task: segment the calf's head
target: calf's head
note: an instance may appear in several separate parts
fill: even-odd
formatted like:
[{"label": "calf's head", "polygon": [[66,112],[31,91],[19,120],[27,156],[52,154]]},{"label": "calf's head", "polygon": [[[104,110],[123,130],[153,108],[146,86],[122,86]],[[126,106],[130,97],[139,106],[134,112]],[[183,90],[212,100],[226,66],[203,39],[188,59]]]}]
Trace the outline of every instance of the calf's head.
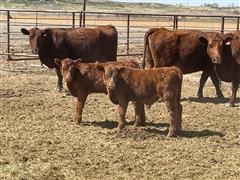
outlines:
[{"label": "calf's head", "polygon": [[29,36],[29,40],[33,55],[34,54],[38,54],[40,46],[41,47],[42,47],[47,36],[47,32],[44,31],[37,28],[33,28],[29,30],[25,29],[26,28],[21,28],[21,32],[25,35],[28,35]]},{"label": "calf's head", "polygon": [[103,72],[103,77],[104,83],[109,94],[112,91],[116,90],[119,76],[119,74],[123,71],[123,67],[119,67],[114,65],[107,65],[103,66],[101,65],[97,65],[97,69],[102,72]]},{"label": "calf's head", "polygon": [[57,65],[59,65],[61,73],[65,81],[71,83],[73,81],[74,75],[76,69],[75,66],[76,62],[73,62],[75,61],[68,58],[62,60],[55,58],[54,61]]},{"label": "calf's head", "polygon": [[229,46],[231,43],[229,38],[225,38],[224,39],[223,34],[219,33],[211,32],[213,33],[207,33],[206,38],[205,36],[201,36],[199,39],[201,42],[207,44],[207,53],[210,58],[212,62],[213,63],[218,64],[222,63],[223,53],[223,49],[225,46]]}]

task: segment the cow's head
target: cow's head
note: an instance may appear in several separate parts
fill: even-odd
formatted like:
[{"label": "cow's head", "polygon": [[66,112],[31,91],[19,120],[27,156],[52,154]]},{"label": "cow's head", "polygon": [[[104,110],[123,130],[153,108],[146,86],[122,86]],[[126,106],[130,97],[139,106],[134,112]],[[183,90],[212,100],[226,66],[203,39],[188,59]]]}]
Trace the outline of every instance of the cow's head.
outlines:
[{"label": "cow's head", "polygon": [[29,36],[29,40],[33,55],[34,54],[38,54],[40,47],[42,47],[47,36],[47,32],[46,32],[43,30],[37,28],[33,28],[29,30],[25,29],[26,28],[21,28],[21,31],[24,35],[28,35]]},{"label": "cow's head", "polygon": [[232,57],[236,60],[239,65],[240,65],[240,32],[238,31],[234,32],[233,32],[225,34],[224,38],[226,39],[230,39],[231,43],[231,53]]},{"label": "cow's head", "polygon": [[211,32],[213,33],[207,33],[206,36],[200,36],[199,39],[201,42],[207,44],[207,53],[210,58],[212,62],[213,63],[218,64],[222,63],[223,53],[223,49],[225,46],[229,46],[231,42],[230,41],[228,38],[224,39],[223,34],[219,33]]},{"label": "cow's head", "polygon": [[108,92],[109,93],[115,90],[116,90],[119,76],[119,74],[123,71],[124,67],[120,67],[113,65],[97,65],[97,69],[102,72],[103,72],[103,77],[104,83]]}]

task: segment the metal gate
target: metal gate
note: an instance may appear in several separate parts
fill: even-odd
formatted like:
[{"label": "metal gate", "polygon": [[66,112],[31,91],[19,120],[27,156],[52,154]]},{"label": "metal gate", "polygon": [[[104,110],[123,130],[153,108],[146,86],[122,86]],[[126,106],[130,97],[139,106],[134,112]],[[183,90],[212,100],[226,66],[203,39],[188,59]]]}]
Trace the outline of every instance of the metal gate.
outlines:
[{"label": "metal gate", "polygon": [[230,31],[239,30],[239,22],[240,16],[216,16],[194,15],[157,14],[146,14],[124,13],[89,12],[75,11],[53,11],[55,10],[47,11],[23,10],[0,10],[0,22],[1,26],[0,37],[0,55],[4,55],[8,61],[23,60],[28,60],[37,59],[37,56],[31,54],[28,39],[28,37],[22,34],[20,30],[23,27],[28,29],[34,27],[42,28],[53,27],[63,27],[67,28],[74,27],[94,27],[100,25],[114,25],[117,29],[119,34],[118,43],[118,56],[133,55],[141,55],[143,48],[143,38],[145,33],[149,28],[156,27],[163,27],[171,29],[197,29],[207,31],[229,32]]}]

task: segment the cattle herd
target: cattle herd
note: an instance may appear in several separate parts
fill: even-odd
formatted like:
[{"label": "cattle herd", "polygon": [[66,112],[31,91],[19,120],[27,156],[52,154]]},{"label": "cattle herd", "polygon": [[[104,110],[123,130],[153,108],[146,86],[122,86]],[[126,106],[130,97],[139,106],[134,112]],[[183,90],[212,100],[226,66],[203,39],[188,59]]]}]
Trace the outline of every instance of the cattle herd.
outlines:
[{"label": "cattle herd", "polygon": [[182,80],[182,74],[186,74],[195,72],[202,71],[199,88],[197,94],[199,98],[203,97],[203,88],[206,81],[210,76],[216,90],[216,94],[218,98],[224,98],[219,85],[220,80],[232,83],[232,94],[229,103],[230,106],[234,106],[237,91],[240,80],[240,32],[236,31],[230,33],[204,32],[197,30],[170,30],[163,28],[151,28],[145,33],[144,40],[143,59],[141,68],[138,62],[132,59],[122,59],[117,61],[117,54],[118,34],[115,26],[108,26],[101,26],[94,28],[71,28],[67,29],[59,28],[51,28],[43,29],[33,28],[29,30],[22,28],[21,32],[29,37],[32,52],[38,54],[41,62],[50,68],[54,68],[58,77],[57,90],[62,91],[62,80],[64,79],[70,93],[77,99],[75,121],[78,125],[82,119],[82,112],[87,96],[91,93],[103,93],[107,94],[112,103],[119,105],[119,115],[118,130],[124,129],[126,122],[125,115],[129,101],[133,102],[135,113],[135,126],[141,126],[146,124],[145,112],[144,105],[150,106],[155,102],[160,99],[164,101],[170,115],[168,138],[178,135],[181,131],[182,127],[182,105],[180,104]]}]

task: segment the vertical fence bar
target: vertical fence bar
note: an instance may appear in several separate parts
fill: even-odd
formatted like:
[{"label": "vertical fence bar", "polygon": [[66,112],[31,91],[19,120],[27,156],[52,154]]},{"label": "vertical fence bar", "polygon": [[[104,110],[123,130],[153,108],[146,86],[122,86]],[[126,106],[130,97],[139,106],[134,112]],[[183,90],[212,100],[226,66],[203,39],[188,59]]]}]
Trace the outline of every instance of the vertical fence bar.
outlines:
[{"label": "vertical fence bar", "polygon": [[179,16],[175,15],[173,17],[173,29],[178,29],[178,17]]},{"label": "vertical fence bar", "polygon": [[74,29],[75,25],[75,12],[72,12],[72,26]]},{"label": "vertical fence bar", "polygon": [[7,50],[8,56],[7,54],[8,59],[6,60],[10,60],[11,59],[10,52],[10,12],[11,11],[7,10]]},{"label": "vertical fence bar", "polygon": [[173,29],[175,29],[175,16],[173,16]]},{"label": "vertical fence bar", "polygon": [[176,14],[175,19],[175,29],[178,29],[178,16]]},{"label": "vertical fence bar", "polygon": [[237,21],[237,31],[239,31],[239,27],[240,19],[238,16]]},{"label": "vertical fence bar", "polygon": [[224,24],[225,18],[226,17],[222,16],[221,21],[221,33],[224,33]]},{"label": "vertical fence bar", "polygon": [[35,26],[38,27],[38,11],[36,11],[36,16],[35,21],[36,19],[35,23]]},{"label": "vertical fence bar", "polygon": [[79,14],[79,27],[82,27],[82,10]]},{"label": "vertical fence bar", "polygon": [[130,25],[130,14],[128,14],[127,17],[127,55],[129,55],[129,39]]},{"label": "vertical fence bar", "polygon": [[82,18],[82,26],[85,27],[85,17],[86,19],[85,15],[85,11],[83,11],[82,15],[83,13]]}]

